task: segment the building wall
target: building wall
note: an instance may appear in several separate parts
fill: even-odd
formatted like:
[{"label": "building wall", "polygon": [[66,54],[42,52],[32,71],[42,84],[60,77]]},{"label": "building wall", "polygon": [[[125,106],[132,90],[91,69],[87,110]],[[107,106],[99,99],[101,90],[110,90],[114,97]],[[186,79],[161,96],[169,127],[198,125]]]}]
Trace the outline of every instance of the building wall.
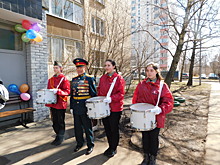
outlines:
[{"label": "building wall", "polygon": [[43,41],[39,43],[35,44],[27,44],[26,48],[27,56],[27,77],[28,83],[30,87],[30,93],[32,97],[32,107],[36,109],[34,113],[34,121],[38,121],[47,118],[49,115],[49,111],[47,107],[46,108],[44,104],[37,104],[36,101],[36,95],[38,90],[47,88],[48,75],[47,64],[48,60],[47,41],[47,31],[46,24],[47,26],[46,18],[46,14],[44,9],[42,12],[42,20],[41,27],[42,25],[41,33],[43,37]]},{"label": "building wall", "polygon": [[132,0],[131,5],[131,14],[132,18],[131,23],[131,29],[133,33],[132,36],[132,59],[131,63],[133,68],[139,65],[142,67],[149,62],[154,62],[159,63],[162,70],[168,70],[168,55],[167,50],[163,49],[157,41],[159,41],[163,46],[168,47],[169,38],[168,40],[168,34],[163,32],[168,28],[163,25],[167,25],[167,16],[164,11],[161,7],[167,7],[167,0]]},{"label": "building wall", "polygon": [[[53,71],[53,65],[54,61],[58,61],[62,63],[63,67],[63,73],[70,81],[74,75],[76,75],[75,67],[72,61],[74,58],[83,57],[84,47],[83,41],[84,39],[83,29],[84,23],[83,13],[84,11],[84,4],[82,0],[76,0],[72,1],[62,0],[57,1],[57,3],[53,3],[56,1],[48,0],[43,0],[43,6],[47,11],[47,31],[48,51],[49,55],[48,60],[48,73],[49,77],[53,76],[54,72]],[[62,8],[62,11],[58,10]]]},{"label": "building wall", "polygon": [[28,16],[34,18],[41,20],[42,18],[42,11],[41,13],[42,5],[42,0],[0,0],[0,8],[1,8],[12,11],[13,12]]},{"label": "building wall", "polygon": [[111,59],[115,60],[117,64],[120,71],[123,74],[130,72],[130,57],[131,53],[130,49],[131,45],[130,34],[130,1],[128,0],[123,1],[115,0],[110,1],[108,0],[89,0],[85,2],[85,40],[84,38],[85,44],[85,57],[89,62],[89,73],[94,75],[98,75],[103,74],[104,69],[103,68],[105,59]]}]

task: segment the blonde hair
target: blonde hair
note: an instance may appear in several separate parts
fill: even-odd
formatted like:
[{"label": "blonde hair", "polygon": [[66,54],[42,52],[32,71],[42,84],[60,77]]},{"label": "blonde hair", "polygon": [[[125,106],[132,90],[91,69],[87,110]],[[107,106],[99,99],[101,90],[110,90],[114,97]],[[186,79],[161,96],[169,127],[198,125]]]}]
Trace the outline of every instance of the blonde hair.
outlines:
[{"label": "blonde hair", "polygon": [[163,76],[162,78],[159,67],[159,64],[152,62],[151,62],[147,64],[145,68],[145,72],[146,71],[148,66],[152,66],[153,68],[157,73],[156,75],[157,79],[162,80],[163,80]]}]

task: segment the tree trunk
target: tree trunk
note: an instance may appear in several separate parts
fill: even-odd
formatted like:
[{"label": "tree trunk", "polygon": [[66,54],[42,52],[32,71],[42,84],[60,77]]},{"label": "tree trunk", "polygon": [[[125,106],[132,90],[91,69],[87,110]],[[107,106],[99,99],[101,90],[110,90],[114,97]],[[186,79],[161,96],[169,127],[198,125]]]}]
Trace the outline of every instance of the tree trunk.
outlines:
[{"label": "tree trunk", "polygon": [[196,46],[196,41],[194,41],[193,44],[193,48],[191,57],[191,61],[189,71],[189,77],[188,81],[187,86],[192,86],[193,84],[193,72],[195,60],[195,56],[196,52],[195,54]]},{"label": "tree trunk", "polygon": [[185,62],[186,54],[186,50],[184,53],[182,65],[181,70],[180,77],[180,81],[178,82],[182,82],[182,76],[184,69]]},{"label": "tree trunk", "polygon": [[171,84],[171,83],[174,77],[175,72],[177,68],[178,63],[180,59],[180,56],[182,52],[182,50],[184,43],[185,31],[185,30],[184,28],[179,36],[180,39],[179,39],[175,54],[173,57],[172,63],[170,68],[167,74],[165,80],[165,82],[170,88]]}]

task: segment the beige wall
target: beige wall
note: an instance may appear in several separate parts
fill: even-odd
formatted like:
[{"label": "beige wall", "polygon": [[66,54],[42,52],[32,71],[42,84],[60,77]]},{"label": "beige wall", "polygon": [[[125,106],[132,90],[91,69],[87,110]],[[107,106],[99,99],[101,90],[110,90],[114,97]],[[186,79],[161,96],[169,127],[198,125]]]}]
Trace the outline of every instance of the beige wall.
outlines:
[{"label": "beige wall", "polygon": [[[102,66],[104,65],[103,61],[109,58],[115,60],[120,70],[123,74],[130,71],[130,57],[131,53],[130,46],[131,48],[130,31],[131,33],[130,26],[130,0],[124,0],[123,1],[117,0],[105,0],[105,5],[103,5],[98,2],[94,0],[89,0],[84,3],[85,9],[85,57],[90,63],[89,68],[90,74],[96,74],[96,70],[98,75],[103,73],[103,68],[95,68],[93,67],[96,62],[94,59],[94,55],[92,54],[92,50],[101,51],[103,56]],[[105,32],[104,36],[98,35],[92,32],[92,16],[100,19],[104,21],[105,26]]]}]

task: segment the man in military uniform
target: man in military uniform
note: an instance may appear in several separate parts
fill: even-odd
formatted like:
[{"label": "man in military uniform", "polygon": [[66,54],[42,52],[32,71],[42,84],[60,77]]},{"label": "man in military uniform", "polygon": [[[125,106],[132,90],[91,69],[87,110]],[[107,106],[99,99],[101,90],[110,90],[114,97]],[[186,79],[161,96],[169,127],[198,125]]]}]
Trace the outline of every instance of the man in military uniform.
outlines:
[{"label": "man in military uniform", "polygon": [[78,75],[72,79],[71,89],[70,108],[73,112],[74,120],[74,125],[75,135],[77,143],[76,147],[74,151],[76,152],[80,150],[84,143],[83,132],[83,128],[84,128],[86,136],[87,146],[88,148],[86,152],[86,155],[90,154],[93,150],[94,144],[94,137],[92,129],[92,124],[87,114],[87,108],[85,104],[86,99],[96,96],[96,94],[95,81],[93,77],[85,73],[86,69],[86,65],[89,63],[85,60],[80,58],[77,58],[73,60],[73,62],[76,66],[76,70]]}]

